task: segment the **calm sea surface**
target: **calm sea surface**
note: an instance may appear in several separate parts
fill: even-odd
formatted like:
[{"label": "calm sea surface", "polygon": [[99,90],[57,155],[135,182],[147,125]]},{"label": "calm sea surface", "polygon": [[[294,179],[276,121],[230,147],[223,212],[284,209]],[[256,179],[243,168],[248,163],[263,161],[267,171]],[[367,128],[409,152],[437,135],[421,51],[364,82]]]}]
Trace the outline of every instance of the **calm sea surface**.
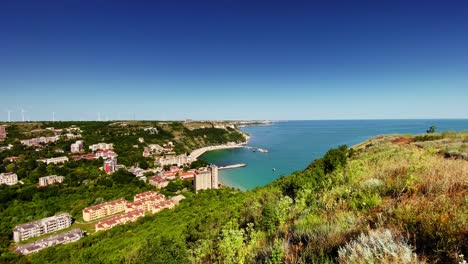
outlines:
[{"label": "calm sea surface", "polygon": [[220,180],[223,184],[244,190],[267,184],[280,177],[305,168],[314,159],[322,156],[329,149],[344,144],[351,146],[376,135],[397,133],[402,134],[418,134],[423,133],[432,125],[437,125],[437,131],[468,131],[468,119],[461,120],[357,120],[335,121],[294,121],[280,122],[265,126],[252,126],[241,128],[251,136],[248,146],[268,149],[268,153],[255,152],[245,148],[213,151],[205,153],[200,158],[220,166],[241,163],[246,163],[247,167],[220,171]]}]

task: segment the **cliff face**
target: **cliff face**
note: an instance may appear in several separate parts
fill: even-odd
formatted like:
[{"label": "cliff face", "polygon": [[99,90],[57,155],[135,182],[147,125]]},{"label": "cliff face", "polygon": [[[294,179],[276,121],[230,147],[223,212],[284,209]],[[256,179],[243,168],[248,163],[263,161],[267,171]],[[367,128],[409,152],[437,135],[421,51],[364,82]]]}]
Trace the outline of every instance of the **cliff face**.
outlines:
[{"label": "cliff face", "polygon": [[97,234],[83,239],[75,244],[44,251],[32,256],[32,262],[60,262],[83,263],[87,261],[136,263],[157,259],[164,263],[327,263],[376,263],[461,262],[467,254],[468,228],[466,223],[468,180],[468,163],[465,159],[444,155],[447,148],[454,148],[461,153],[466,149],[468,133],[447,133],[427,138],[408,136],[382,136],[369,140],[350,149],[344,146],[327,152],[323,158],[315,160],[307,169],[282,178],[264,187],[247,192],[240,192],[232,189],[210,190],[184,200],[177,209],[146,218],[139,223],[113,229],[110,233]]}]

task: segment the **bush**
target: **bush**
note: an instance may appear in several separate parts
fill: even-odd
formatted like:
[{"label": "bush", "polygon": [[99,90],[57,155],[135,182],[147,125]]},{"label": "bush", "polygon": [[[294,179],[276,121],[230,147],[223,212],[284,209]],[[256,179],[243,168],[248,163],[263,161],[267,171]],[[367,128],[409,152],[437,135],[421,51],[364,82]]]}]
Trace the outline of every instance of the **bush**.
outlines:
[{"label": "bush", "polygon": [[387,229],[370,231],[368,235],[362,234],[355,240],[340,248],[338,253],[339,255],[338,259],[339,263],[423,263],[418,260],[417,254],[413,253],[413,248],[400,236],[394,235],[391,230]]}]

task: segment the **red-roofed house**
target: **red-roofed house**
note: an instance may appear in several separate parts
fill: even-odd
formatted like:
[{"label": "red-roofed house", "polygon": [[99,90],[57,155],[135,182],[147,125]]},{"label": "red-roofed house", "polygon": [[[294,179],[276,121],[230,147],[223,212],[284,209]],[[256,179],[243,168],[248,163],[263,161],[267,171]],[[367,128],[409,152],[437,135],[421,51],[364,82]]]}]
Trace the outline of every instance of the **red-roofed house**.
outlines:
[{"label": "red-roofed house", "polygon": [[137,210],[125,213],[124,213],[98,222],[95,226],[96,231],[105,230],[107,230],[112,228],[118,225],[122,225],[127,223],[136,221],[140,217],[144,216],[145,212],[144,210]]}]

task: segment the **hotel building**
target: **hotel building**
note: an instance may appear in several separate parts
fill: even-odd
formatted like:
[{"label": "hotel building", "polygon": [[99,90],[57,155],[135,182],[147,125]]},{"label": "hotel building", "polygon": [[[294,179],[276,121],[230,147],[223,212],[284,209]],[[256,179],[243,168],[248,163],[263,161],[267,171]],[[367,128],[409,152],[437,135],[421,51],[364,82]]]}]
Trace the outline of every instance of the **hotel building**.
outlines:
[{"label": "hotel building", "polygon": [[43,162],[47,164],[47,165],[50,164],[57,164],[67,162],[69,160],[68,157],[63,156],[63,157],[50,158],[46,159],[41,159],[37,161],[42,162]]},{"label": "hotel building", "polygon": [[113,144],[111,143],[112,144],[104,143],[99,143],[97,144],[96,144],[89,146],[89,149],[94,152],[94,151],[101,150],[112,150],[113,148]]}]

